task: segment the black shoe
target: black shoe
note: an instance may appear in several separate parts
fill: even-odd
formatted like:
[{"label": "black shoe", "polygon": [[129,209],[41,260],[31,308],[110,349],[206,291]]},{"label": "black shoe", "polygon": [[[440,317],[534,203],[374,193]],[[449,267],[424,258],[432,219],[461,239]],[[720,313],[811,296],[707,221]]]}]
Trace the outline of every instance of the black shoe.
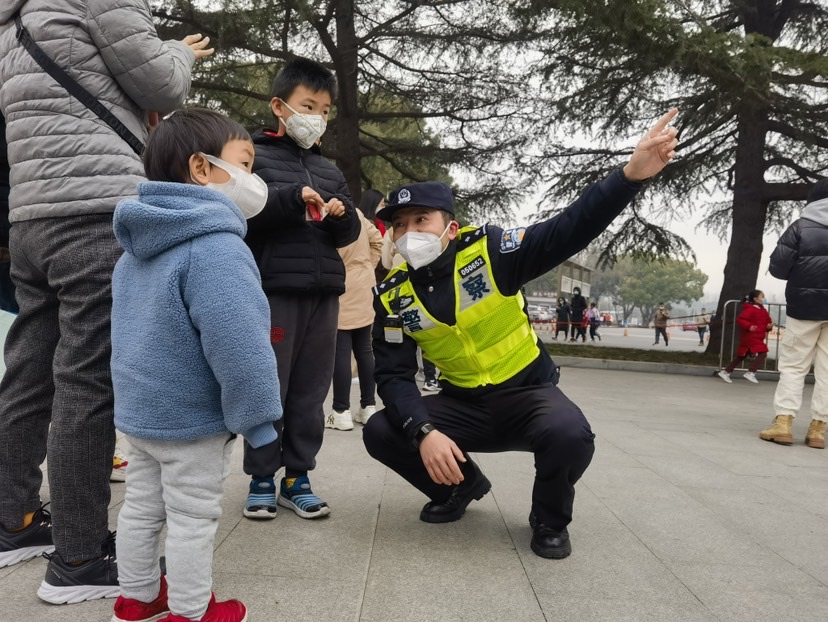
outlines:
[{"label": "black shoe", "polygon": [[429,523],[444,523],[456,521],[462,517],[468,505],[474,500],[479,500],[491,490],[491,483],[482,473],[476,464],[468,458],[467,459],[473,470],[473,477],[466,477],[463,482],[453,488],[448,499],[443,502],[431,501],[425,504],[420,515],[420,520]]},{"label": "black shoe", "polygon": [[51,518],[50,513],[45,510],[45,505],[35,511],[31,525],[19,531],[8,531],[0,525],[0,568],[33,558],[43,553],[50,553],[55,550],[52,538]]},{"label": "black shoe", "polygon": [[562,559],[568,557],[571,553],[571,545],[568,532],[566,528],[560,531],[552,529],[542,524],[537,522],[534,513],[530,513],[529,520],[530,527],[534,530],[530,545],[533,552],[538,556],[551,559]]},{"label": "black shoe", "polygon": [[85,562],[77,566],[70,565],[63,560],[59,553],[43,554],[49,561],[45,578],[37,592],[38,597],[47,602],[54,604],[77,603],[89,600],[105,598],[114,598],[120,595],[115,547],[115,533],[111,532],[102,546],[101,556]]}]

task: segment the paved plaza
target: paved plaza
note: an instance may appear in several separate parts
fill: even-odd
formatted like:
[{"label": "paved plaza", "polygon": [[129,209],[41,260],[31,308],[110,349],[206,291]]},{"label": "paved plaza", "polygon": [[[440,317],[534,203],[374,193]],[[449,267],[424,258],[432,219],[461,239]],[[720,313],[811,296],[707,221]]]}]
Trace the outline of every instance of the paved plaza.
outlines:
[{"label": "paved plaza", "polygon": [[[561,386],[586,412],[597,435],[595,460],[577,487],[572,556],[562,562],[538,558],[530,551],[527,519],[533,470],[530,454],[475,455],[493,485],[492,493],[472,504],[462,521],[445,525],[424,524],[417,519],[424,498],[393,473],[366,456],[359,432],[328,431],[313,479],[316,489],[334,508],[330,518],[308,522],[281,508],[275,521],[255,522],[240,517],[248,483],[241,471],[241,450],[237,447],[233,474],[228,478],[215,555],[215,589],[219,597],[238,597],[247,602],[254,622],[416,622],[559,621],[772,622],[828,619],[828,557],[824,540],[828,525],[828,454],[802,444],[809,417],[807,409],[795,423],[796,445],[787,448],[758,440],[757,433],[772,417],[773,382],[725,384],[716,378],[564,368]],[[0,570],[0,622],[109,620],[112,601],[50,607],[34,596],[45,570],[46,560],[38,559]],[[114,527],[125,485],[113,484],[112,523]]]}]

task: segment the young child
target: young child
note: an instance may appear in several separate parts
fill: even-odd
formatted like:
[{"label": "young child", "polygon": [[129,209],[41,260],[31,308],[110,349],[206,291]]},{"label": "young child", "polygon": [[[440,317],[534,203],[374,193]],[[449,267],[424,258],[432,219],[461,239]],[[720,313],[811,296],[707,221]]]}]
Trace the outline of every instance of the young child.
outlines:
[{"label": "young child", "polygon": [[719,377],[728,383],[732,383],[730,375],[736,367],[750,355],[755,355],[753,362],[744,374],[744,378],[753,383],[758,383],[755,373],[762,365],[767,357],[768,347],[765,341],[766,335],[773,327],[772,319],[763,305],[764,301],[764,293],[760,290],[753,290],[744,298],[742,310],[736,321],[740,328],[740,340],[736,355],[726,367],[718,372]]},{"label": "young child", "polygon": [[[244,240],[247,219],[262,209],[268,192],[263,181],[251,173],[255,148],[243,127],[213,111],[192,109],[174,113],[153,130],[144,155],[147,182],[138,185],[139,199],[119,202],[114,217],[115,234],[126,251],[113,272],[112,373],[115,396],[115,422],[132,447],[125,499],[118,520],[117,549],[121,595],[115,605],[114,622],[152,621],[169,609],[168,622],[191,620],[233,622],[247,621],[246,607],[238,601],[217,602],[211,591],[213,542],[221,513],[222,483],[227,475],[235,435],[240,434],[255,448],[277,440],[273,422],[281,417],[276,361],[269,341],[270,316],[254,259]],[[160,533],[166,524],[166,579],[159,572]]]},{"label": "young child", "polygon": [[322,445],[325,419],[323,404],[332,381],[339,311],[339,296],[345,292],[345,268],[337,250],[356,241],[361,229],[342,173],[322,155],[319,146],[337,86],[332,72],[317,63],[300,57],[286,64],[274,79],[270,105],[279,129],[255,132],[256,171],[267,183],[269,191],[266,206],[260,215],[250,221],[247,239],[262,273],[262,284],[271,309],[271,342],[277,358],[284,414],[279,441],[257,448],[245,443],[244,471],[252,477],[243,516],[255,519],[273,519],[277,511],[275,475],[283,466],[285,471],[278,494],[278,504],[309,520],[329,515],[330,506],[313,492],[308,474],[316,465],[316,456]]}]

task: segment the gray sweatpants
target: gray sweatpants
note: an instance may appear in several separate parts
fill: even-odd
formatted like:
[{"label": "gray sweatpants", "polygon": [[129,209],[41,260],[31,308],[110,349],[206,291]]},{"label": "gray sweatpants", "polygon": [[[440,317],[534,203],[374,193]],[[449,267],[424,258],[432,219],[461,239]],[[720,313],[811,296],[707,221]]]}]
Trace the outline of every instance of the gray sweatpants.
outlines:
[{"label": "gray sweatpants", "polygon": [[113,234],[111,213],[81,216],[36,219],[13,224],[10,235],[11,271],[20,312],[10,328],[4,348],[6,372],[0,384],[0,522],[8,529],[20,528],[25,513],[34,511],[40,506],[41,464],[47,455],[54,542],[59,553],[68,562],[99,557],[108,527],[109,482],[115,441],[110,363],[111,274],[122,251]]},{"label": "gray sweatpants", "polygon": [[324,418],[323,405],[332,381],[336,345],[339,304],[338,296],[333,294],[311,295],[268,295],[271,314],[271,340],[276,357],[283,410],[283,418],[274,423],[280,438],[273,443],[255,449],[245,442],[244,451],[244,472],[255,477],[272,477],[282,466],[295,471],[310,471],[316,467],[316,456],[322,446],[324,431]]},{"label": "gray sweatpants", "polygon": [[126,436],[130,445],[125,500],[119,515],[116,545],[121,592],[124,597],[149,603],[157,597],[160,589],[160,536],[165,523],[168,529],[165,547],[169,606],[172,613],[190,619],[202,619],[211,597],[213,545],[220,516],[224,480],[229,473],[234,436],[226,434],[190,441],[153,441]]}]

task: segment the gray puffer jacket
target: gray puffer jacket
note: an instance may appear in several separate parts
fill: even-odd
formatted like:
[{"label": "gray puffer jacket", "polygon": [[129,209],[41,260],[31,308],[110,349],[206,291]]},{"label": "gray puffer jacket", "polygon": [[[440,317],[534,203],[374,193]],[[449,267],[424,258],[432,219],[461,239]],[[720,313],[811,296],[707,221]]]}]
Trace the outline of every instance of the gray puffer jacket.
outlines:
[{"label": "gray puffer jacket", "polygon": [[0,110],[5,116],[11,176],[10,217],[11,223],[39,218],[112,212],[120,199],[136,195],[136,185],[144,176],[142,161],[130,147],[109,127],[42,70],[18,41],[13,17],[20,8],[23,25],[47,55],[112,111],[137,136],[145,142],[147,111],[167,113],[179,107],[188,95],[195,55],[189,47],[180,42],[159,40],[146,0],[4,0],[0,6]]}]

